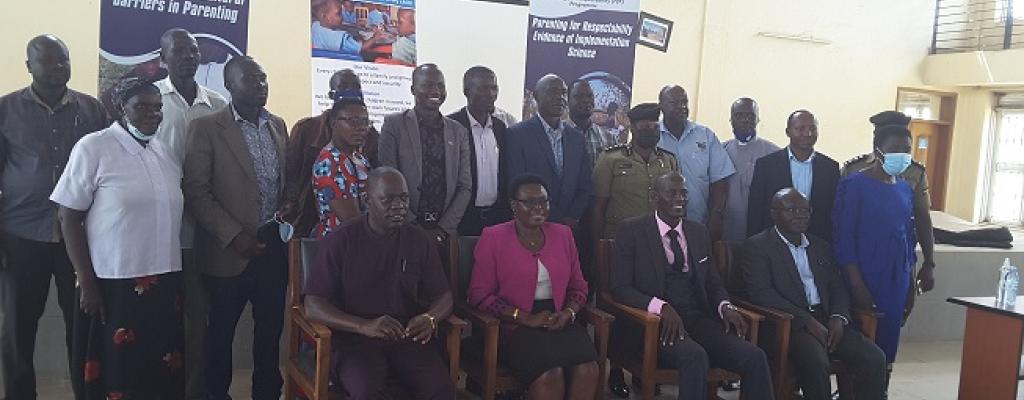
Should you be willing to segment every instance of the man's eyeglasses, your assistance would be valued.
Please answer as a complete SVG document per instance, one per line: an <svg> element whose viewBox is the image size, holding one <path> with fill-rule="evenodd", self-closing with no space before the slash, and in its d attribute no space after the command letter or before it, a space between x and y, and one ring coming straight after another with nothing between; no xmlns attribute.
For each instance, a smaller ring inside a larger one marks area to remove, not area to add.
<svg viewBox="0 0 1024 400"><path fill-rule="evenodd" d="M346 121L349 125L357 127L369 126L371 121L367 118L349 117L340 117L334 119L335 123L338 121Z"/></svg>
<svg viewBox="0 0 1024 400"><path fill-rule="evenodd" d="M772 208L776 210L794 215L810 216L812 212L812 208L808 207L807 208L793 207L788 208Z"/></svg>
<svg viewBox="0 0 1024 400"><path fill-rule="evenodd" d="M537 199L514 199L528 209L541 208L549 208L549 200L546 198L539 198Z"/></svg>

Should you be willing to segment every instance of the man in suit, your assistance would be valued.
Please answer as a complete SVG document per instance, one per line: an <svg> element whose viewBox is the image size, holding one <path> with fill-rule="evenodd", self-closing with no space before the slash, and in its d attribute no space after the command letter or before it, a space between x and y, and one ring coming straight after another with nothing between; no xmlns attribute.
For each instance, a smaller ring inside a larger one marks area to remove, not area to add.
<svg viewBox="0 0 1024 400"><path fill-rule="evenodd" d="M550 214L548 219L575 228L588 206L591 193L592 163L587 153L584 137L579 131L564 123L561 119L567 108L567 87L564 81L556 75L550 74L538 80L533 95L537 105L537 116L509 128L507 141L508 175L511 179L523 173L533 173L544 179L549 188Z"/></svg>
<svg viewBox="0 0 1024 400"><path fill-rule="evenodd" d="M783 188L792 187L808 198L813 209L817 210L811 217L808 232L830 242L832 237L832 225L831 214L839 178L839 166L836 161L814 150L818 135L817 121L813 114L806 110L799 110L790 114L787 120L786 133L789 139L789 145L785 148L758 159L755 164L754 174L751 180L748 204L747 227L747 237L753 236L771 226L772 222L769 210L772 197L777 191Z"/></svg>
<svg viewBox="0 0 1024 400"><path fill-rule="evenodd" d="M457 229L472 195L471 154L467 130L457 122L442 115L439 110L446 97L444 75L435 64L424 64L414 69L412 77L412 90L415 100L414 108L386 116L382 126L379 148L379 158L382 165L396 168L405 176L410 190L410 213L415 224L426 230L431 237L441 246L450 235L457 234Z"/></svg>
<svg viewBox="0 0 1024 400"><path fill-rule="evenodd" d="M852 369L856 380L854 399L881 399L885 387L886 361L884 353L871 341L850 325L849 298L843 281L834 262L830 244L811 234L806 234L812 212L810 204L800 192L792 188L785 188L775 193L771 201L770 215L775 225L745 240L742 255L742 268L751 301L762 306L773 308L793 315L789 357L796 366L797 376L804 398L808 400L827 400L831 398L830 377L830 359L839 359Z"/></svg>
<svg viewBox="0 0 1024 400"><path fill-rule="evenodd" d="M209 302L206 375L208 399L226 400L232 376L232 345L238 320L247 302L252 304L252 312L255 323L253 349L252 399L279 399L282 383L278 357L287 282L286 249L274 221L278 214L292 207L284 203L286 130L283 120L265 110L268 88L265 72L253 58L244 56L234 58L225 66L225 84L233 99L228 107L213 114L194 120L189 127L190 142L184 166L183 190L188 211L195 217L198 226L195 243L196 259L205 278Z"/></svg>
<svg viewBox="0 0 1024 400"><path fill-rule="evenodd" d="M706 376L710 367L718 367L737 372L742 376L745 400L773 399L770 372L764 352L738 335L746 332L746 322L731 302L714 267L710 235L703 225L686 219L687 191L684 178L679 172L673 171L660 176L655 182L656 213L622 220L617 229L612 267L610 273L610 291L615 300L629 306L660 315L661 321L658 356L661 363L678 369L679 399L706 399ZM641 343L639 333L634 329L619 330L624 334L615 340L617 346L634 348Z"/></svg>
<svg viewBox="0 0 1024 400"><path fill-rule="evenodd" d="M503 151L505 150L506 124L495 115L495 103L498 93L498 85L495 73L486 66L473 66L465 72L463 80L463 92L467 100L467 106L447 116L458 122L469 131L468 139L471 156L470 168L473 182L470 200L458 228L459 236L479 236L484 227L507 221L510 217L506 191L507 179L505 172Z"/></svg>

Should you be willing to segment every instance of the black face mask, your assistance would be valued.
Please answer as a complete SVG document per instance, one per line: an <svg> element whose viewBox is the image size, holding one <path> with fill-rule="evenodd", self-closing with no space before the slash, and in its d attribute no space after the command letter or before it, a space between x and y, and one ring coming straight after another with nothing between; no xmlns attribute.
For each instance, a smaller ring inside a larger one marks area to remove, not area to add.
<svg viewBox="0 0 1024 400"><path fill-rule="evenodd" d="M660 140L660 136L659 132L655 131L649 131L647 132L636 132L634 138L636 145L645 148L652 148L656 146Z"/></svg>

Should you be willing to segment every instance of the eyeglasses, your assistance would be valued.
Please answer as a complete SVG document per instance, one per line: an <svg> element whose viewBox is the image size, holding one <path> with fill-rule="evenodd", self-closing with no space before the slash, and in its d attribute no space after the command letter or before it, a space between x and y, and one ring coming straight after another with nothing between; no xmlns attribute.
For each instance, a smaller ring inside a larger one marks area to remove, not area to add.
<svg viewBox="0 0 1024 400"><path fill-rule="evenodd" d="M350 126L358 127L369 126L371 121L367 118L349 117L340 117L334 119L334 122L343 121L347 122Z"/></svg>
<svg viewBox="0 0 1024 400"><path fill-rule="evenodd" d="M549 208L549 200L546 198L538 198L536 199L514 199L528 209L541 208Z"/></svg>
<svg viewBox="0 0 1024 400"><path fill-rule="evenodd" d="M812 212L812 208L808 207L807 208L795 207L788 208L774 208L772 209L784 212L794 215L798 215L809 216Z"/></svg>

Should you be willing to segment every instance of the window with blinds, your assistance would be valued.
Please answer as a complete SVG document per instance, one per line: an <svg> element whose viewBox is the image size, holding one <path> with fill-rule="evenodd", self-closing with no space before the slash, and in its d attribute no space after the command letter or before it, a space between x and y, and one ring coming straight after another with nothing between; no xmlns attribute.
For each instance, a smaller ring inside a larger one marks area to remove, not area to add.
<svg viewBox="0 0 1024 400"><path fill-rule="evenodd" d="M990 170L987 218L990 222L1012 225L1024 225L1024 92L1003 94L998 97L996 112L996 132L992 145L992 166Z"/></svg>

